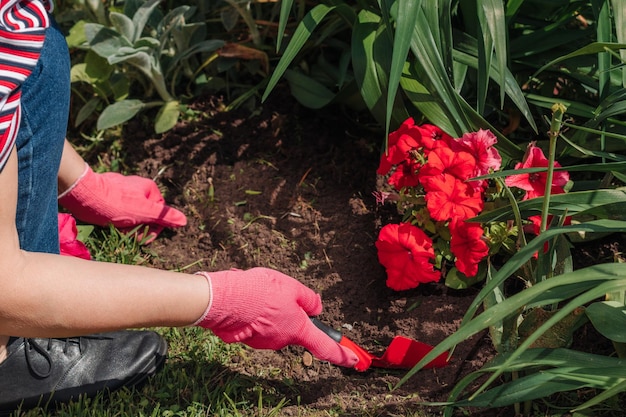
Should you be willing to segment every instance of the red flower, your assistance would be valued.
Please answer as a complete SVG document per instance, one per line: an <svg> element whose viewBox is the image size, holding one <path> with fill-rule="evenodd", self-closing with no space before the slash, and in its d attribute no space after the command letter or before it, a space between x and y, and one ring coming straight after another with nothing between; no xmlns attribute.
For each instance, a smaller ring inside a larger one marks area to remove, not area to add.
<svg viewBox="0 0 626 417"><path fill-rule="evenodd" d="M417 126L415 126L413 118L409 118L395 131L389 134L388 141L387 152L382 155L377 173L380 175L386 175L391 169L395 165L399 164L408 158L409 151L420 147L421 133Z"/></svg>
<svg viewBox="0 0 626 417"><path fill-rule="evenodd" d="M450 225L451 233L450 250L456 257L455 265L459 271L468 277L476 276L478 269L478 264L489 254L489 248L486 242L482 239L483 233L483 229L481 225L476 223L468 223L464 221L459 221Z"/></svg>
<svg viewBox="0 0 626 417"><path fill-rule="evenodd" d="M489 130L480 129L479 131L464 134L460 139L452 141L450 146L454 152L463 151L469 152L476 159L476 165L472 177L488 174L490 170L497 171L501 166L502 159L497 150L493 147L497 142L496 136Z"/></svg>
<svg viewBox="0 0 626 417"><path fill-rule="evenodd" d="M426 192L425 198L430 215L434 220L443 221L450 220L454 222L458 220L465 220L474 217L483 210L483 201L480 193L475 191L470 184L464 182L448 174L444 174L442 178L431 177L428 182L422 184Z"/></svg>
<svg viewBox="0 0 626 417"><path fill-rule="evenodd" d="M505 184L510 187L516 187L528 191L523 199L529 199L543 196L545 192L547 176L547 172L539 172L537 173L511 175L505 179ZM523 162L516 164L514 169L520 169L536 167L548 167L548 160L541 149L532 144L529 146ZM564 187L569 180L569 174L564 171L554 171L553 180L551 187L551 194L557 194L564 193ZM559 168L561 165L555 161L554 166Z"/></svg>
<svg viewBox="0 0 626 417"><path fill-rule="evenodd" d="M386 283L388 287L398 291L416 288L420 283L435 282L440 279L440 273L435 271L432 262L434 258L434 252L431 239L420 229L409 223L387 224L381 230L376 244L379 262L386 268L387 276Z"/></svg>
<svg viewBox="0 0 626 417"><path fill-rule="evenodd" d="M469 152L463 151L454 152L445 142L441 141L436 144L433 150L429 153L427 162L424 165L419 174L423 184L429 180L425 177L440 177L445 174L449 174L462 181L469 179L474 172L476 165L476 160Z"/></svg>
<svg viewBox="0 0 626 417"><path fill-rule="evenodd" d="M414 187L419 185L419 179L417 173L419 171L421 164L417 162L414 162L409 160L405 160L398 165L393 173L388 179L388 183L394 187L398 192L404 187Z"/></svg>
<svg viewBox="0 0 626 417"><path fill-rule="evenodd" d="M82 241L77 240L77 231L75 219L70 214L62 213L58 213L58 223L60 247L60 255L72 256L89 260L91 259L90 253Z"/></svg>
<svg viewBox="0 0 626 417"><path fill-rule="evenodd" d="M418 127L421 132L421 144L425 151L425 154L428 154L430 150L434 149L435 146L440 140L449 145L454 139L449 135L445 133L442 129L437 126L429 124L424 124Z"/></svg>

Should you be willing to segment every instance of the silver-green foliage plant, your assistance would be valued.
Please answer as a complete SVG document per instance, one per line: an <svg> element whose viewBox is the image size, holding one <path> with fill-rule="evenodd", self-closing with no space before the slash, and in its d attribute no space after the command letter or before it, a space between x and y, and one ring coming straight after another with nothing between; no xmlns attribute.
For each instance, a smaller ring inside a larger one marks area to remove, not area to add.
<svg viewBox="0 0 626 417"><path fill-rule="evenodd" d="M184 5L175 8L163 15L157 7L162 0L150 0L142 3L126 2L123 13L111 10L108 15L109 24L91 22L83 25L88 53L85 61L73 69L74 79L88 79L97 87L106 85L108 92L114 92L114 102L107 105L98 118L97 129L104 129L126 122L143 110L155 107L159 108L155 121L155 131L159 133L169 130L177 121L181 112L181 104L175 89L181 73L190 78L196 76L189 60L197 54L213 52L224 45L223 40L204 40L204 23L189 21L195 10L190 6ZM131 81L139 82L144 88L145 93L142 99L131 98L129 88ZM101 94L86 103L83 111L87 113L94 110L103 98ZM159 98L153 99L153 90Z"/></svg>

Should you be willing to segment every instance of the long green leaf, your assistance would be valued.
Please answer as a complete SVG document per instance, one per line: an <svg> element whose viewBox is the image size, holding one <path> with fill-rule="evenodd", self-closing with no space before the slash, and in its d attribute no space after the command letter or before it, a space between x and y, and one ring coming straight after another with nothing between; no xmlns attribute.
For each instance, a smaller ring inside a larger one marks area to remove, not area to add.
<svg viewBox="0 0 626 417"><path fill-rule="evenodd" d="M370 112L381 125L385 125L385 119L387 112L385 106L388 88L388 75L391 64L393 44L389 35L389 27L385 25L380 16L363 9L359 14L352 33L352 61L355 79L359 87L361 95ZM396 106L394 101L393 110L391 117L395 125L402 123L408 116L407 110L400 106Z"/></svg>
<svg viewBox="0 0 626 417"><path fill-rule="evenodd" d="M468 406L496 408L510 405L516 403L520 403L546 397L559 392L571 391L588 386L585 384L571 379L561 375L557 375L546 372L539 372L523 377L519 378L510 382L501 384L475 397L468 400L457 401L454 405L458 407L464 407Z"/></svg>
<svg viewBox="0 0 626 417"><path fill-rule="evenodd" d="M493 275L491 280L484 286L468 308L463 319L464 323L469 321L473 317L485 298L498 286L506 279L511 276L525 263L532 257L535 252L543 248L544 243L561 234L573 232L596 233L604 233L621 232L626 231L626 223L620 221L606 220L595 220L584 223L552 228L547 230L532 240L515 254Z"/></svg>
<svg viewBox="0 0 626 417"><path fill-rule="evenodd" d="M282 44L282 39L284 35L288 20L290 11L292 7L293 0L282 0L281 5L278 30L276 49L277 53L280 49Z"/></svg>
<svg viewBox="0 0 626 417"><path fill-rule="evenodd" d="M626 391L626 381L623 381L608 389L607 389L590 400L572 410L574 412L580 411L591 407L599 404L621 393Z"/></svg>
<svg viewBox="0 0 626 417"><path fill-rule="evenodd" d="M557 372L564 369L568 372L570 371L579 373L586 369L590 370L590 374L604 373L605 370L619 374L624 375L626 370L626 361L617 358L560 348L555 349L541 348L527 350L514 357L510 354L500 354L480 369L471 373L458 382L450 393L448 402L438 405L447 405L460 406L465 403L456 400L463 391L471 384L486 373L493 372L500 368L507 360L512 358L506 370L507 372L522 371L529 373L537 372L547 368L557 368ZM624 390L623 384L619 383L615 386L595 384L601 389L606 389L607 396L603 393L596 397L606 398ZM452 410L450 406L445 410L444 416L450 416ZM479 397L486 398L490 394L486 392ZM586 405L581 405L576 409L583 409ZM494 393L499 390L496 386ZM515 402L514 396L510 399ZM509 387L504 389L509 392ZM535 379L535 383L541 382ZM543 382L549 384L551 381ZM587 406L592 406L591 402Z"/></svg>
<svg viewBox="0 0 626 417"><path fill-rule="evenodd" d="M296 29L291 40L273 73L262 97L262 101L265 101L286 70L309 38L315 29L328 13L334 10L334 6L330 7L323 4L319 4L310 10Z"/></svg>
<svg viewBox="0 0 626 417"><path fill-rule="evenodd" d="M594 326L602 335L613 341L621 343L626 343L626 332L623 330L626 329L626 305L615 301L605 301L603 302L597 302L590 305L586 308L586 313Z"/></svg>
<svg viewBox="0 0 626 417"><path fill-rule="evenodd" d="M386 104L385 134L389 133L391 116L399 84L411 42L411 38L417 19L417 15L421 6L422 0L415 0L413 1L402 1L398 3L398 13L396 19L396 25L393 42L391 65L389 73L389 81Z"/></svg>
<svg viewBox="0 0 626 417"><path fill-rule="evenodd" d="M446 132L455 137L460 137L465 133L473 130L473 126L468 120L458 99L458 95L451 83L442 58L442 53L438 50L432 34L438 28L431 28L423 12L417 14L417 23L414 28L411 43L411 49L416 58L415 65L417 72L417 78L428 90L430 94L436 95L442 106L442 110L454 125L456 130ZM419 103L416 104L419 109Z"/></svg>
<svg viewBox="0 0 626 417"><path fill-rule="evenodd" d="M626 43L626 2L619 0L611 0L612 14L614 18L614 27L615 29L617 42L622 44ZM622 70L622 87L626 87L626 66ZM626 62L626 51L622 50L619 53L623 63Z"/></svg>
<svg viewBox="0 0 626 417"><path fill-rule="evenodd" d="M535 132L537 132L537 128L535 120L524 94L521 89L516 78L506 66L504 68L504 74L501 74L499 69L493 64L489 71L489 76L499 84L501 90L507 95L520 111ZM476 41L465 34L460 34L456 36L457 42L453 54L454 60L476 69L478 68L478 63Z"/></svg>
<svg viewBox="0 0 626 417"><path fill-rule="evenodd" d="M557 215L564 215L562 214L575 215L581 213L607 205L626 202L626 188L621 188L617 189L605 189L573 192L564 194L558 194L551 196L550 203L550 213ZM513 218L513 211L511 206L504 206L481 214L471 219L472 222L483 223L509 220ZM540 213L542 205L542 198L536 198L522 201L517 204L522 215L526 217ZM613 224L614 228L618 224Z"/></svg>
<svg viewBox="0 0 626 417"><path fill-rule="evenodd" d="M626 286L626 264L601 264L579 270L543 281L508 298L501 303L488 309L471 320L464 322L459 329L440 343L400 380L398 386L402 384L416 372L439 355L447 351L470 337L496 323L503 318L526 306L548 305L581 294L565 306L541 326L512 354L512 358L526 350L531 343L550 327L572 311L578 305L583 305L585 300L589 301L605 292L611 291ZM495 371L483 387L504 371L514 361L508 358L502 365L501 369ZM499 274L507 268L503 268L497 273Z"/></svg>
<svg viewBox="0 0 626 417"><path fill-rule="evenodd" d="M571 53L564 55L549 62L536 71L533 77L535 77L540 73L549 68L565 60L580 56L595 54L608 51L607 50L617 51L626 48L626 44L622 43L598 42L593 42Z"/></svg>
<svg viewBox="0 0 626 417"><path fill-rule="evenodd" d="M626 288L626 278L625 271L615 272L616 279L608 279L604 282L599 282L596 286L579 292L581 293L558 310L555 314L541 325L530 335L526 338L512 354L511 358L504 361L502 368L495 371L483 384L476 392L473 396L484 390L503 373L504 373L509 363L513 362L513 357L528 349L540 336L576 309L610 292L617 291L624 291ZM559 281L555 285L554 293L560 297L554 297L564 300L572 296L571 294L567 294L567 288L558 288L559 285L568 286L568 282L574 280L581 275L576 272L571 273L558 276L539 283L528 289L518 293L520 299L528 298L529 300L524 304L528 306L541 306L555 303L544 303L548 298L543 294L532 294L532 290L539 286L541 291L546 289L539 285L552 281ZM593 277L596 271L602 273L601 265L597 265L579 271L587 270L589 275ZM604 264L607 265L623 265L621 264ZM551 292L552 288L546 290ZM566 294L563 298L559 296Z"/></svg>

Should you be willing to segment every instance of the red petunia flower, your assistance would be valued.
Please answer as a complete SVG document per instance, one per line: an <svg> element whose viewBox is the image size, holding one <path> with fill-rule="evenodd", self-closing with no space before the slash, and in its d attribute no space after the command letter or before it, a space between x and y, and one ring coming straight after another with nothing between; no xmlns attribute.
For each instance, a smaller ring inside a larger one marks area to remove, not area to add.
<svg viewBox="0 0 626 417"><path fill-rule="evenodd" d="M496 148L492 147L498 142L496 136L489 130L480 129L476 132L466 133L460 139L452 141L450 146L452 150L456 152L461 151L465 151L470 153L475 158L476 162L475 169L472 175L474 177L488 174L491 170L496 171L501 168L502 159Z"/></svg>
<svg viewBox="0 0 626 417"><path fill-rule="evenodd" d="M419 176L423 184L428 181L427 177L440 177L445 174L449 174L462 181L469 179L474 172L476 165L476 160L469 152L463 151L454 152L445 142L441 141L436 144L432 151L428 154L428 159L420 171Z"/></svg>
<svg viewBox="0 0 626 417"><path fill-rule="evenodd" d="M483 203L481 193L475 191L471 185L460 180L449 174L445 174L440 178L430 177L427 183L422 182L426 193L425 197L429 213L434 220L443 221L451 220L453 222L460 220L465 220L474 217L482 211L483 207Z"/></svg>
<svg viewBox="0 0 626 417"><path fill-rule="evenodd" d="M421 132L421 144L423 148L426 155L428 155L431 150L434 149L436 144L441 141L449 145L454 139L437 126L429 124L424 124L418 127Z"/></svg>
<svg viewBox="0 0 626 417"><path fill-rule="evenodd" d="M450 250L456 257L455 265L459 271L468 277L472 277L476 275L478 271L478 264L489 254L489 248L486 242L482 239L484 231L481 225L476 223L470 223L463 221L459 221L450 225L451 232Z"/></svg>
<svg viewBox="0 0 626 417"><path fill-rule="evenodd" d="M382 155L377 173L380 175L386 175L391 169L395 165L399 164L408 158L409 151L420 147L421 136L421 132L415 124L413 119L409 118L395 131L389 134L388 141L387 152Z"/></svg>
<svg viewBox="0 0 626 417"><path fill-rule="evenodd" d="M398 192L404 187L415 187L419 185L419 178L417 174L421 166L421 163L405 160L396 166L395 170L388 179L388 183L394 187Z"/></svg>
<svg viewBox="0 0 626 417"><path fill-rule="evenodd" d="M387 224L381 230L376 244L379 262L386 268L387 276L386 285L390 288L398 291L416 288L420 283L437 282L440 278L440 273L434 270L432 262L435 257L431 239L420 229L409 223L401 223L399 224Z"/></svg>
<svg viewBox="0 0 626 417"><path fill-rule="evenodd" d="M505 179L505 184L510 187L516 187L524 190L527 192L523 199L529 199L543 196L545 192L547 176L547 172L540 172L536 173L511 175ZM548 167L549 162L541 149L532 144L530 144L523 162L516 164L514 169L520 169L538 167ZM553 177L551 188L551 194L560 194L565 192L563 188L569 180L569 173L562 171L555 171ZM554 166L559 168L561 165L555 161Z"/></svg>

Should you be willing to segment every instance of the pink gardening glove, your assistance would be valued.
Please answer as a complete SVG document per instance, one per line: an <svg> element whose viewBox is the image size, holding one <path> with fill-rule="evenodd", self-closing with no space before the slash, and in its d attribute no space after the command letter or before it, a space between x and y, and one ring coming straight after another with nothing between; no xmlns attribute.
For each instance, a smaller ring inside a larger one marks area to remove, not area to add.
<svg viewBox="0 0 626 417"><path fill-rule="evenodd" d="M105 226L111 224L124 231L129 231L140 224L149 226L147 242L152 241L166 227L180 227L186 225L187 220L184 214L166 204L162 195L154 181L137 176L127 176L117 173L110 172L97 174L86 164L84 173L79 178L71 187L59 196L59 204L68 210L78 219L84 222L100 226Z"/></svg>
<svg viewBox="0 0 626 417"><path fill-rule="evenodd" d="M257 349L270 349L277 350L292 344L303 346L319 359L326 360L341 366L352 367L357 363L358 359L354 352L338 344L314 325L310 318L321 313L322 307L320 296L291 277L267 268L254 268L246 271L234 270L208 273L200 272L207 279L211 292L211 300L203 316L194 324L211 330L226 343L241 342Z"/></svg>

